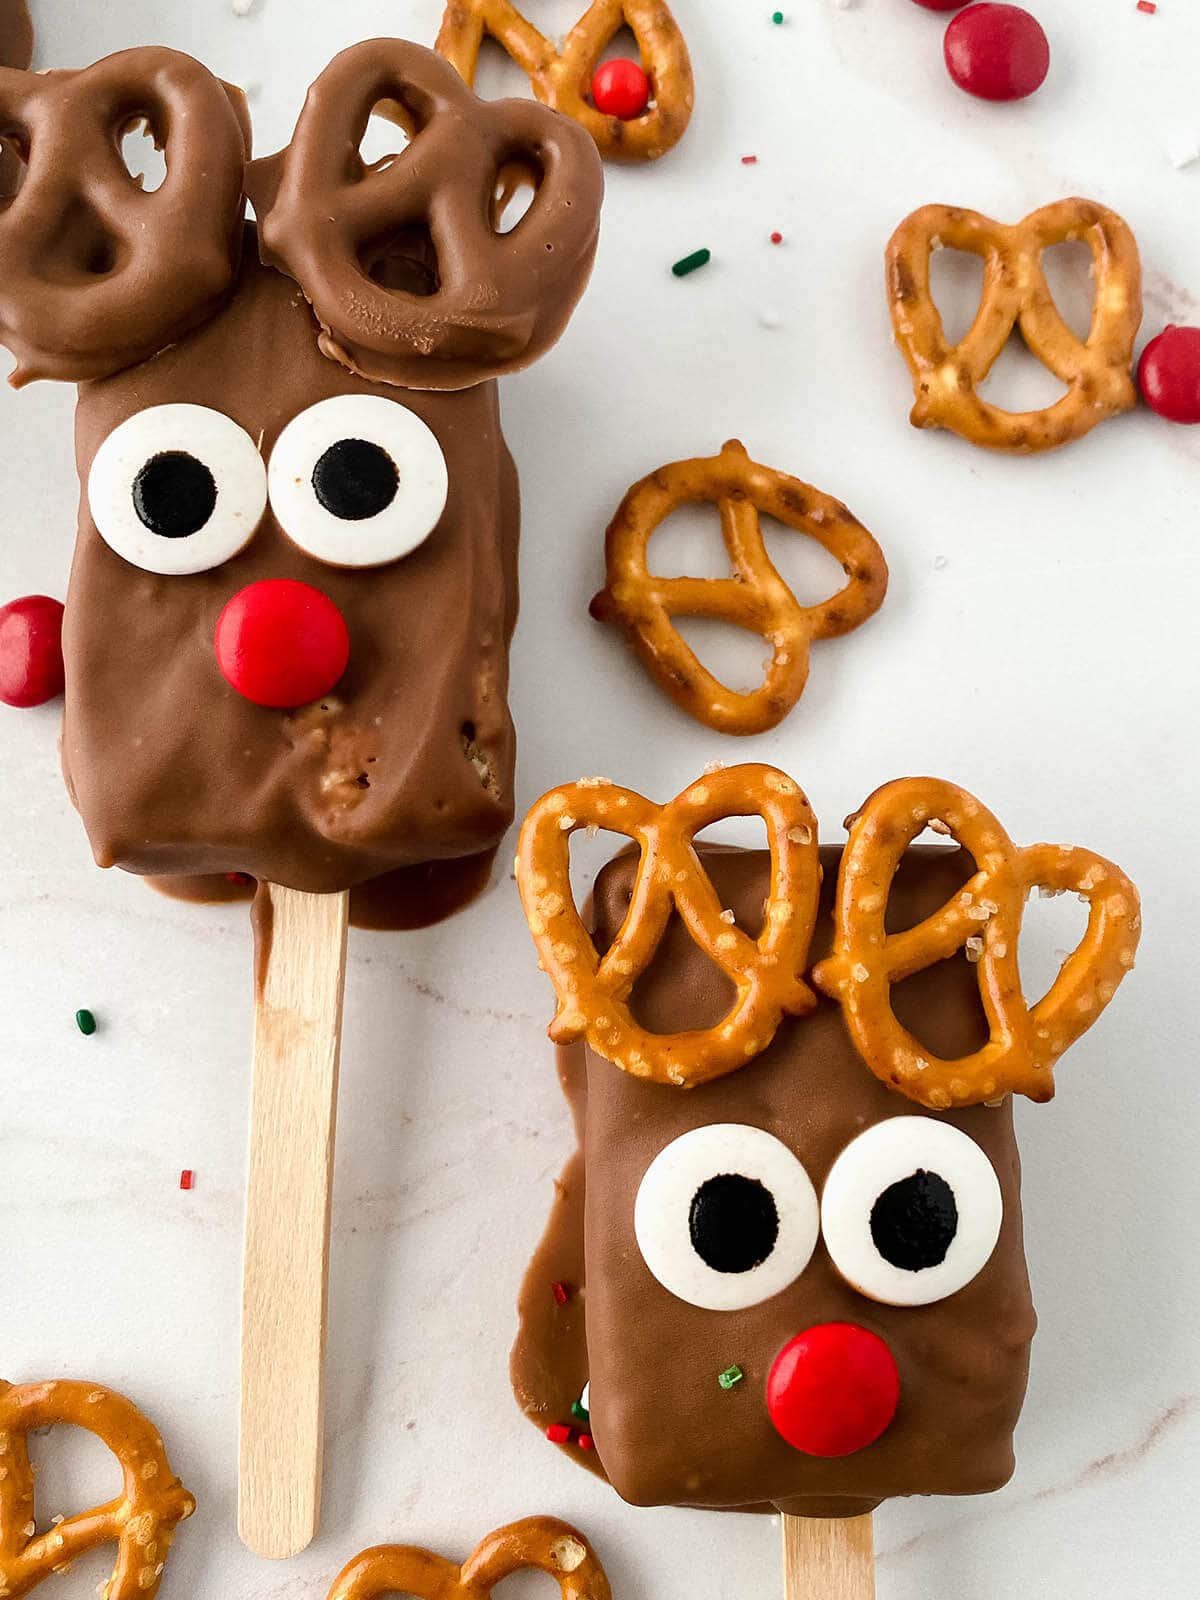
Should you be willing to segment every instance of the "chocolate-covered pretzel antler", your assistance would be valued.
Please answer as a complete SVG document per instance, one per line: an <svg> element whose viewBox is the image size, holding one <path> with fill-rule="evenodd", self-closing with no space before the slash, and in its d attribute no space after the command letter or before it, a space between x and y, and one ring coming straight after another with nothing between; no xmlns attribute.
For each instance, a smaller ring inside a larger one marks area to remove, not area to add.
<svg viewBox="0 0 1200 1600"><path fill-rule="evenodd" d="M528 365L557 340L586 284L595 252L603 181L597 152L581 128L530 101L481 102L447 63L423 48L399 40L374 40L352 47L336 57L310 90L289 149L251 169L250 188L260 218L262 259L297 279L321 324L323 352L370 379L417 388L455 390ZM386 283L387 242L413 231L427 236L434 258L425 268L427 293ZM367 167L357 150L373 109L386 102L410 133L410 146L395 159ZM497 231L495 197L515 165L528 175L535 191L527 212L507 234Z"/></svg>
<svg viewBox="0 0 1200 1600"><path fill-rule="evenodd" d="M16 356L15 386L43 376L74 381L105 376L154 354L210 317L230 289L240 254L244 171L250 134L239 95L185 54L162 48L142 48L116 54L83 71L39 74L0 69L0 132L28 166L16 196L0 200L0 339ZM119 149L123 133L143 122L167 157L165 179L150 193L126 169Z"/></svg>

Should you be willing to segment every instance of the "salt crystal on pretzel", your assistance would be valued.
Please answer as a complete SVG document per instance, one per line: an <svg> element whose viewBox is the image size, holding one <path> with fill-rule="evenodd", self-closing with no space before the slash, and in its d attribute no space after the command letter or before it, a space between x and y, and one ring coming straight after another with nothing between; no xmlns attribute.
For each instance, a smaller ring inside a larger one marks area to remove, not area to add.
<svg viewBox="0 0 1200 1600"><path fill-rule="evenodd" d="M890 241L886 253L887 288L895 337L913 377L915 399L910 421L919 428L946 428L983 447L1015 453L1043 452L1079 438L1104 419L1134 407L1137 397L1131 373L1134 342L1142 316L1140 257L1132 232L1119 215L1094 202L1074 197L1042 208L1009 227L971 210L928 204L903 220ZM1017 326L1032 353L1068 388L1056 404L1038 411L1014 413L988 403L978 392ZM944 247L979 255L985 266L982 299L971 328L958 344L949 344L930 288L931 253ZM1088 337L1082 341L1066 324L1054 301L1041 260L1046 248L1069 241L1084 241L1092 251L1096 299Z"/></svg>
<svg viewBox="0 0 1200 1600"><path fill-rule="evenodd" d="M473 86L483 35L493 37L527 75L536 98L580 123L590 133L602 155L613 160L655 160L674 147L686 130L693 109L694 87L689 55L682 35L664 0L594 0L558 49L508 0L449 0L435 47ZM592 79L605 47L624 26L633 31L651 87L652 99L645 112L628 120L600 112L588 97Z"/></svg>
<svg viewBox="0 0 1200 1600"><path fill-rule="evenodd" d="M931 1110L989 1102L1013 1092L1044 1102L1054 1096L1053 1064L1098 1017L1133 964L1140 932L1140 901L1134 885L1116 865L1085 849L1038 845L1019 849L990 812L959 786L934 778L896 780L873 793L854 819L839 871L833 952L813 970L815 986L839 1001L859 1055L881 1081ZM898 1020L890 1002L892 986L962 950L974 964L990 1035L987 1044L970 1056L948 1061L931 1054ZM909 845L936 818L975 860L976 872L962 890L935 914L899 934L886 932L887 900L899 862ZM1088 929L1044 997L1030 1008L1023 997L1017 947L1026 901L1034 888L1076 891L1089 906Z"/></svg>
<svg viewBox="0 0 1200 1600"><path fill-rule="evenodd" d="M101 1544L116 1543L117 1551L112 1577L105 1586L106 1600L154 1600L177 1524L193 1514L196 1503L172 1472L155 1428L125 1398L105 1388L81 1381L64 1380L20 1385L0 1384L0 1592L14 1600L29 1593L43 1581ZM122 1470L121 1494L104 1505L66 1518L55 1517L51 1532L36 1533L34 1472L26 1443L28 1434L58 1424L72 1425L94 1434L112 1451Z"/></svg>
<svg viewBox="0 0 1200 1600"><path fill-rule="evenodd" d="M851 632L880 608L888 586L888 567L876 540L841 502L796 479L753 462L741 442L732 439L716 457L673 463L646 477L628 491L606 534L607 585L590 603L594 618L621 626L640 659L661 686L685 711L718 731L744 736L776 727L799 700L807 683L811 643ZM651 535L674 510L687 503L713 503L720 511L722 537L734 571L730 578L660 577L650 572L647 555ZM747 694L730 689L705 668L674 625L674 616L696 616L722 621L760 635L773 649L760 687ZM762 536L760 512L815 540L842 565L848 581L834 596L818 605L802 607L772 562Z"/></svg>
<svg viewBox="0 0 1200 1600"><path fill-rule="evenodd" d="M615 785L566 785L543 796L524 820L517 861L517 883L542 965L554 984L559 1006L549 1034L561 1044L584 1036L595 1051L633 1075L689 1088L737 1070L767 1047L784 1015L802 1016L815 1008L817 998L802 978L816 915L820 881L815 818L804 794L789 777L765 765L743 765L708 774L663 807ZM713 1028L670 1035L651 1033L635 1021L628 1002L636 981L652 961L674 910L699 946L725 972L737 994L727 1015ZM731 924L695 852L694 835L717 820L758 814L766 824L771 856L771 886L761 932L756 940ZM628 917L615 940L601 957L586 930L572 897L569 876L569 835L590 823L627 837L639 845L640 859Z"/></svg>
<svg viewBox="0 0 1200 1600"><path fill-rule="evenodd" d="M336 1580L327 1600L376 1600L403 1593L424 1600L487 1600L496 1586L517 1572L533 1570L557 1579L562 1600L611 1600L611 1589L601 1563L585 1537L564 1522L538 1515L512 1523L488 1535L461 1566L424 1549L408 1546L377 1546L353 1558Z"/></svg>

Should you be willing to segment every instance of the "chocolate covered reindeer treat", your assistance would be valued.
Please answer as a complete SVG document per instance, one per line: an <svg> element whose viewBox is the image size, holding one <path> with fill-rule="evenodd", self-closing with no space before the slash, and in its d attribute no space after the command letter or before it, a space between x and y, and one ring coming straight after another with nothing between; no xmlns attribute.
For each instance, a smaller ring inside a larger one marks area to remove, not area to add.
<svg viewBox="0 0 1200 1600"><path fill-rule="evenodd" d="M797 785L769 767L741 767L707 775L662 808L600 779L552 791L532 810L522 833L517 880L541 960L557 991L561 1078L576 1119L579 1146L561 1178L549 1227L525 1282L511 1374L521 1408L581 1463L603 1472L626 1500L851 1518L896 1495L985 1493L1008 1480L1035 1324L1022 1240L1019 1166L1010 1093L1050 1098L1055 1061L1103 1010L1134 961L1140 924L1138 893L1117 867L1084 849L1016 845L980 803L953 785L923 778L885 785L852 820L845 849L819 848L816 819ZM1032 889L1076 893L1089 904L1088 929L1046 995L1030 1007L1022 996L1016 954L1025 899ZM591 825L627 835L635 844L597 876L588 928L572 902L567 866L570 834ZM763 817L770 849L744 852L694 843L697 831L733 814ZM913 844L928 827L958 846Z"/></svg>
<svg viewBox="0 0 1200 1600"><path fill-rule="evenodd" d="M500 423L495 377L530 363L557 339L586 283L595 251L602 180L593 141L571 121L533 102L482 103L439 56L403 41L374 40L344 51L313 86L287 150L253 163L244 99L190 58L165 48L133 49L79 72L0 71L0 128L25 169L16 197L0 204L0 337L17 358L16 384L47 376L80 382L76 442L83 501L65 621L64 769L99 863L149 875L242 874L313 892L347 889L396 870L459 864L494 848L511 818L514 736L506 700L508 647L517 612L518 487ZM149 192L124 169L119 136L143 122L166 153L166 178ZM406 128L408 146L368 166L358 148L376 107ZM515 181L534 190L526 215L506 232L500 214ZM253 198L258 228L244 221L247 194Z"/></svg>

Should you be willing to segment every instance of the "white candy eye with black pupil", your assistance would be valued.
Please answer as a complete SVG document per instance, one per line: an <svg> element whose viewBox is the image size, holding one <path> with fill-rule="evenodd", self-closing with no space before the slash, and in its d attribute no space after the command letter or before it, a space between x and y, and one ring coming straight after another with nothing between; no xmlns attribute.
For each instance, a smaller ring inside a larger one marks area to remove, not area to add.
<svg viewBox="0 0 1200 1600"><path fill-rule="evenodd" d="M168 576L193 574L220 566L244 549L261 521L267 498L266 468L250 435L229 417L208 407L178 403L148 408L126 419L105 440L94 457L88 479L88 503L94 524L109 546L124 559L145 570Z"/></svg>
<svg viewBox="0 0 1200 1600"><path fill-rule="evenodd" d="M827 1249L842 1277L866 1297L899 1307L932 1304L962 1289L978 1275L995 1250L1003 1218L1003 1199L994 1167L978 1144L955 1126L917 1115L895 1117L866 1129L842 1152L830 1171L821 1200L822 1228Z"/></svg>
<svg viewBox="0 0 1200 1600"><path fill-rule="evenodd" d="M399 402L373 395L344 395L321 401L298 414L282 431L272 453L269 468L270 501L277 518L288 537L305 552L325 564L347 568L370 567L398 560L417 548L435 528L445 508L449 486L445 460L436 436L423 420Z"/></svg>
<svg viewBox="0 0 1200 1600"><path fill-rule="evenodd" d="M819 1233L819 1209L815 1190L802 1164L785 1144L759 1128L737 1124L712 1124L683 1134L658 1154L643 1176L635 1202L634 1225L639 1248L650 1272L673 1296L706 1310L737 1310L753 1306L781 1292L797 1279L810 1261Z"/></svg>

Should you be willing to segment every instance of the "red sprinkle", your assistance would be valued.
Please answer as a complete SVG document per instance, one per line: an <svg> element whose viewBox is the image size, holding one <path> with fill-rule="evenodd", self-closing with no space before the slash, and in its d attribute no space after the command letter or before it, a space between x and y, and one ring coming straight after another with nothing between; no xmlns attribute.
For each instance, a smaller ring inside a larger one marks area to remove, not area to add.
<svg viewBox="0 0 1200 1600"><path fill-rule="evenodd" d="M179 1186L181 1190L192 1190L194 1183L194 1173L192 1169L183 1169L180 1175Z"/></svg>
<svg viewBox="0 0 1200 1600"><path fill-rule="evenodd" d="M590 1434L582 1433L579 1437L577 1442L580 1450L591 1451L594 1447L594 1441Z"/></svg>
<svg viewBox="0 0 1200 1600"><path fill-rule="evenodd" d="M1149 15L1154 15L1157 11L1157 5L1154 0L1138 0L1137 7L1138 11Z"/></svg>
<svg viewBox="0 0 1200 1600"><path fill-rule="evenodd" d="M783 236L781 232L777 231L773 231L770 235L770 242L775 245L780 245L783 241Z"/></svg>
<svg viewBox="0 0 1200 1600"><path fill-rule="evenodd" d="M560 1306L566 1305L571 1297L571 1292L567 1285L558 1280L551 1284L551 1292L556 1303Z"/></svg>
<svg viewBox="0 0 1200 1600"><path fill-rule="evenodd" d="M570 1426L563 1424L554 1424L546 1428L546 1437L550 1442L561 1444L569 1442L572 1436L573 1431Z"/></svg>
<svg viewBox="0 0 1200 1600"><path fill-rule="evenodd" d="M755 155L746 155L741 158L741 163L747 166L757 164L759 158Z"/></svg>

